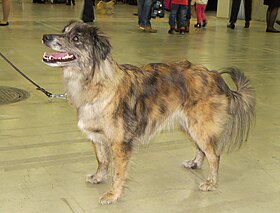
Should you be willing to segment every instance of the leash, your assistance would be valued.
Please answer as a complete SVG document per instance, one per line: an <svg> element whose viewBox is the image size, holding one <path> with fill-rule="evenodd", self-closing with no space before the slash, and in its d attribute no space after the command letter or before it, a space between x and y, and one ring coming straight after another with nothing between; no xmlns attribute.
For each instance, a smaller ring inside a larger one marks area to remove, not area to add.
<svg viewBox="0 0 280 213"><path fill-rule="evenodd" d="M11 66L21 75L36 87L36 90L38 90L44 93L47 97L52 98L61 98L65 99L66 98L64 94L53 94L50 92L46 90L40 86L32 80L26 75L21 71L9 60L0 52L0 56Z"/></svg>

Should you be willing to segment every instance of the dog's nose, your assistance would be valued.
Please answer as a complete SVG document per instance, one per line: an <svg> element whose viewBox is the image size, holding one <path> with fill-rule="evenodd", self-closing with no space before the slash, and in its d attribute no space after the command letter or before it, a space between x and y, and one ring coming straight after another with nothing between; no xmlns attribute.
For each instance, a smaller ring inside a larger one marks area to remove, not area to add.
<svg viewBox="0 0 280 213"><path fill-rule="evenodd" d="M45 42L53 40L53 36L49 34L45 34L44 36L43 34L43 41Z"/></svg>

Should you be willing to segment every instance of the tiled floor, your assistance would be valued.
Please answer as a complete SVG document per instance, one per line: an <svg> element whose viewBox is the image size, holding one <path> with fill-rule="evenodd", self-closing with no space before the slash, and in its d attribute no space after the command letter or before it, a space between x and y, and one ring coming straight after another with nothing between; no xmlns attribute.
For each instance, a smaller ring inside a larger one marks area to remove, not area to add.
<svg viewBox="0 0 280 213"><path fill-rule="evenodd" d="M189 171L181 168L181 161L194 158L194 147L184 135L177 130L160 134L148 145L138 147L129 170L129 181L121 199L117 204L110 206L100 206L97 201L100 195L108 189L110 182L94 186L85 184L85 175L94 171L96 167L95 157L91 144L76 126L76 112L66 101L56 99L49 103L45 95L38 91L1 58L0 61L0 86L14 87L30 91L31 97L24 101L7 105L0 105L0 213L94 213L98 212L131 213L188 213L208 213L212 212L219 213L274 213L279 212L280 206L280 50L279 34L264 33L266 23L253 21L250 29L243 29L243 21L239 21L235 30L226 29L227 20L214 18L213 14L209 14L209 24L206 29L198 30L192 27L190 33L184 36L167 34L168 29L167 18L153 20L153 25L159 32L155 34L146 34L138 30L136 16L132 16L136 10L136 6L117 4L114 16L97 16L95 25L101 28L111 39L115 61L140 65L151 62L163 62L188 59L194 63L201 63L214 70L229 66L239 66L251 80L256 90L257 98L257 121L248 142L240 151L223 155L221 161L218 191L203 193L198 190L198 184L207 177L208 167L206 163L200 171ZM36 82L53 93L63 92L63 84L60 69L48 67L41 62L41 57L46 48L41 43L42 34L60 32L65 24L71 19L80 19L83 1L78 1L76 6L44 4L33 4L29 1L13 0L9 27L0 27L0 52L8 58L20 69ZM192 19L192 26L196 22Z"/></svg>

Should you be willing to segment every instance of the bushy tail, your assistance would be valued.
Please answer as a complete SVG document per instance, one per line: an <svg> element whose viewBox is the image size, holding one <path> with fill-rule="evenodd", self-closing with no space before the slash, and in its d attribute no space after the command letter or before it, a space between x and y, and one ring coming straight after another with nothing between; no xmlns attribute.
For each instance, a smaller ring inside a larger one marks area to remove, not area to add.
<svg viewBox="0 0 280 213"><path fill-rule="evenodd" d="M240 148L243 142L247 140L248 134L253 121L255 120L255 92L248 79L239 69L235 68L228 68L221 73L222 74L226 73L230 75L237 88L235 92L229 89L230 102L229 109L229 121L227 123L218 143L217 151L221 152L224 147L227 147L229 151Z"/></svg>

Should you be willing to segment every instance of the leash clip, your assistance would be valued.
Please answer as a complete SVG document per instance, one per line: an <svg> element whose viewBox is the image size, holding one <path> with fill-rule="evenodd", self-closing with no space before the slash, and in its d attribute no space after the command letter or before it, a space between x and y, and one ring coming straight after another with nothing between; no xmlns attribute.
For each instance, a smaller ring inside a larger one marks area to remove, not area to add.
<svg viewBox="0 0 280 213"><path fill-rule="evenodd" d="M67 99L67 98L66 94L51 94L51 96L48 96L48 101L51 102L53 102L51 101L55 98L60 99L65 99L63 100Z"/></svg>

